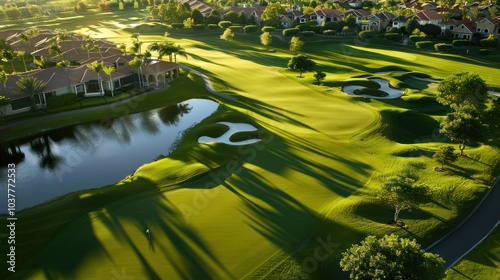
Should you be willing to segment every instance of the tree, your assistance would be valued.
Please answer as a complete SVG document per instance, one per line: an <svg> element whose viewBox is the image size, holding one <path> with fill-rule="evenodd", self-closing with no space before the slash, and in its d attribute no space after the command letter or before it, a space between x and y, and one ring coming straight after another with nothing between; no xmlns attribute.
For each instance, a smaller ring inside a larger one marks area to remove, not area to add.
<svg viewBox="0 0 500 280"><path fill-rule="evenodd" d="M435 160L441 164L441 168L439 169L443 170L444 168L444 164L449 163L456 161L457 157L457 156L454 151L456 150L451 146L440 146L440 150L434 153L433 158Z"/></svg>
<svg viewBox="0 0 500 280"><path fill-rule="evenodd" d="M6 90L6 85L8 78L7 74L4 70L0 70L0 82L4 83L3 84L4 90Z"/></svg>
<svg viewBox="0 0 500 280"><path fill-rule="evenodd" d="M347 26L352 29L352 28L356 28L357 26L357 21L355 17L351 14L350 14L345 18L346 26Z"/></svg>
<svg viewBox="0 0 500 280"><path fill-rule="evenodd" d="M163 56L168 55L169 57L170 62L172 62L174 57L174 62L176 62L176 56L179 55L183 56L183 57L187 58L187 54L183 48L179 45L175 45L173 42L169 41L165 41L160 43L156 42L153 43L148 46L149 51L154 51L158 52L158 59L162 59Z"/></svg>
<svg viewBox="0 0 500 280"><path fill-rule="evenodd" d="M104 67L102 63L98 63L97 61L93 61L95 62L86 65L88 69L89 69L96 73L97 75L97 82L98 84L99 90L102 94L102 85L101 80L102 80L99 74L101 72L102 72Z"/></svg>
<svg viewBox="0 0 500 280"><path fill-rule="evenodd" d="M109 84L111 91L112 96L114 96L114 87L112 79L112 75L116 70L116 68L112 66L110 67L103 67L102 70L105 74L109 76Z"/></svg>
<svg viewBox="0 0 500 280"><path fill-rule="evenodd" d="M49 60L47 59L43 56L42 55L39 59L35 58L33 62L39 68L43 69L47 68L49 64Z"/></svg>
<svg viewBox="0 0 500 280"><path fill-rule="evenodd" d="M406 26L406 32L409 34L413 34L414 30L420 27L420 25L416 19L414 18L416 17L412 17L407 21Z"/></svg>
<svg viewBox="0 0 500 280"><path fill-rule="evenodd" d="M202 13L197 9L193 9L191 12L191 17L194 21L194 24L203 24L204 20L204 17Z"/></svg>
<svg viewBox="0 0 500 280"><path fill-rule="evenodd" d="M278 2L274 3L272 3L267 6L263 12L262 17L261 15L261 20L265 25L272 26L277 26L279 22L280 16L281 13L285 12L285 10L283 6Z"/></svg>
<svg viewBox="0 0 500 280"><path fill-rule="evenodd" d="M129 47L129 51L132 53L136 54L140 54L141 52L141 50L143 42L138 41L134 41L133 43L132 41L132 46Z"/></svg>
<svg viewBox="0 0 500 280"><path fill-rule="evenodd" d="M460 111L454 112L448 114L446 120L441 126L439 132L445 135L453 141L458 142L459 145L460 155L462 155L467 143L478 141L483 137L485 125L481 121L479 117L474 116L474 110L467 110L467 108L464 108Z"/></svg>
<svg viewBox="0 0 500 280"><path fill-rule="evenodd" d="M5 115L5 106L9 105L12 101L8 97L4 96L0 96L0 107L2 110L0 111L2 116Z"/></svg>
<svg viewBox="0 0 500 280"><path fill-rule="evenodd" d="M459 72L447 78L440 82L437 88L439 93L436 100L443 105L451 105L453 109L458 110L462 107L471 107L477 110L484 110L486 107L485 102L488 96L488 90L485 81L477 74L465 72Z"/></svg>
<svg viewBox="0 0 500 280"><path fill-rule="evenodd" d="M25 72L27 72L28 71L25 59L25 52L23 51L16 51L15 54L16 58L18 58L22 60L23 62Z"/></svg>
<svg viewBox="0 0 500 280"><path fill-rule="evenodd" d="M67 80L68 85L72 84L71 83L67 69L71 64L71 62L67 60L60 60L56 65L56 67L61 68L63 68L66 74Z"/></svg>
<svg viewBox="0 0 500 280"><path fill-rule="evenodd" d="M220 37L220 39L222 39L226 41L231 41L234 37L234 32L229 28L228 27Z"/></svg>
<svg viewBox="0 0 500 280"><path fill-rule="evenodd" d="M268 32L264 32L264 33L260 35L261 44L269 48L272 42L272 35Z"/></svg>
<svg viewBox="0 0 500 280"><path fill-rule="evenodd" d="M350 279L395 279L416 280L420 279L433 280L443 279L445 276L445 262L438 254L429 253L422 249L415 239L411 240L393 234L378 238L372 236L368 236L359 244L354 244L342 254L340 265L344 271L350 271Z"/></svg>
<svg viewBox="0 0 500 280"><path fill-rule="evenodd" d="M119 50L123 52L124 55L127 55L127 48L126 44L122 43L121 43L117 46Z"/></svg>
<svg viewBox="0 0 500 280"><path fill-rule="evenodd" d="M300 40L300 38L294 35L290 41L290 51L291 51L295 54L296 54L300 51L302 47L305 43L304 41Z"/></svg>
<svg viewBox="0 0 500 280"><path fill-rule="evenodd" d="M311 71L315 68L316 63L306 56L304 55L300 55L296 56L293 56L290 60L288 64L288 68L298 71L299 71L299 77L302 77L302 73L306 71Z"/></svg>
<svg viewBox="0 0 500 280"><path fill-rule="evenodd" d="M429 188L425 185L417 183L413 178L397 175L389 178L383 187L382 191L379 196L382 201L394 207L394 222L397 223L398 217L401 211L417 207L422 204L426 203L430 200L429 193Z"/></svg>
<svg viewBox="0 0 500 280"><path fill-rule="evenodd" d="M128 65L134 67L138 68L138 75L139 83L139 87L142 87L142 74L141 74L143 62L141 58L135 57L134 59L128 62Z"/></svg>
<svg viewBox="0 0 500 280"><path fill-rule="evenodd" d="M192 28L194 24L194 20L192 18L188 18L184 20L183 23L184 27L187 28Z"/></svg>
<svg viewBox="0 0 500 280"><path fill-rule="evenodd" d="M227 12L224 16L224 20L226 21L229 21L234 24L234 23L238 23L238 14L233 11L231 11Z"/></svg>
<svg viewBox="0 0 500 280"><path fill-rule="evenodd" d="M1 52L2 61L6 62L10 62L12 70L12 73L16 72L15 67L13 63L13 61L15 58L14 52L11 50L3 50L2 54Z"/></svg>
<svg viewBox="0 0 500 280"><path fill-rule="evenodd" d="M43 92L46 86L46 83L40 80L33 76L24 76L26 77L22 77L16 82L16 86L15 91L17 92L26 94L30 96L31 107L33 111L37 111L38 109L37 105L36 104L35 96L40 96Z"/></svg>
<svg viewBox="0 0 500 280"><path fill-rule="evenodd" d="M316 79L317 84L319 85L321 81L325 79L326 75L326 73L325 73L321 70L316 70L314 76L313 74L315 81Z"/></svg>

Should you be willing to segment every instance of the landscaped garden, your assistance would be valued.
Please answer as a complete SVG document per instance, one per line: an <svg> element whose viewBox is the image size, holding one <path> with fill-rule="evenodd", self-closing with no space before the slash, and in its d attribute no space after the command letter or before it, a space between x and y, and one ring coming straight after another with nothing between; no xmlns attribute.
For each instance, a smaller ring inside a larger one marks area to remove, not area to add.
<svg viewBox="0 0 500 280"><path fill-rule="evenodd" d="M346 38L306 43L299 52L308 56L327 76L316 84L312 72L299 73L286 67L292 55L288 41L274 38L271 51L261 44L260 33L246 34L236 33L232 40L220 40L223 29L191 34L170 32L168 39L183 46L189 57L178 61L208 76L216 90L236 99L223 98L207 91L201 78L186 71L165 90L113 108L23 123L1 130L0 142L24 137L69 124L120 116L165 106L193 98L213 99L220 104L217 111L186 132L173 152L153 162L146 163L114 185L71 193L17 213L16 236L16 274L0 273L8 279L62 279L134 277L138 279L279 279L308 278L318 279L349 277L339 266L342 252L368 235L396 234L402 237L414 238L425 247L442 237L460 223L482 198L500 172L498 133L467 145L464 155L438 172L439 163L432 156L444 145L458 146L438 131L451 109L436 101L438 82L462 70L476 73L492 88L500 89L500 66L498 62L479 62L471 58L453 54L438 54L397 47L361 44L353 38ZM60 19L61 26L69 30L90 31L96 37L129 44L135 25L145 14L122 12L93 17L93 25L84 25L80 17ZM402 175L430 187L431 199L417 208L402 211L398 218L404 223L393 223L394 208L379 197L387 181L396 175ZM256 143L242 146L200 141L225 135L229 126L221 122L250 124L253 128L231 135L230 142L260 138ZM150 27L156 31L140 37L146 44L165 40L163 24ZM482 275L465 260L458 265L457 271ZM27 27L28 23L20 23L9 27ZM476 267L491 266L486 260ZM488 241L486 251L496 244ZM352 95L346 93L346 87L351 87ZM487 276L492 273L490 268L484 270ZM55 20L43 28L59 22ZM493 107L490 99L486 107Z"/></svg>

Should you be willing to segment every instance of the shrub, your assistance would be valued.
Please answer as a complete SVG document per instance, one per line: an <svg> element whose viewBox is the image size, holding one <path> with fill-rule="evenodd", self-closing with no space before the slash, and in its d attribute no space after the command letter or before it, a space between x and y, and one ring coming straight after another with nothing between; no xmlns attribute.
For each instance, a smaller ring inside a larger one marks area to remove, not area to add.
<svg viewBox="0 0 500 280"><path fill-rule="evenodd" d="M284 29L282 32L283 36L292 37L298 34L301 31L297 28L287 28L289 29Z"/></svg>
<svg viewBox="0 0 500 280"><path fill-rule="evenodd" d="M464 39L456 39L458 40L453 40L452 44L454 47L467 46L468 46L472 43L468 40Z"/></svg>
<svg viewBox="0 0 500 280"><path fill-rule="evenodd" d="M358 35L362 40L367 40L375 38L377 34L376 35L377 31L373 30L363 30L365 31L361 31Z"/></svg>
<svg viewBox="0 0 500 280"><path fill-rule="evenodd" d="M416 43L419 42L424 41L426 39L425 36L419 35L412 35L408 38L412 41Z"/></svg>
<svg viewBox="0 0 500 280"><path fill-rule="evenodd" d="M83 2L78 2L75 7L75 12L79 13L84 12L88 11L87 10L87 7L85 3Z"/></svg>
<svg viewBox="0 0 500 280"><path fill-rule="evenodd" d="M314 31L304 31L299 34L305 37L312 37L316 34L315 33Z"/></svg>
<svg viewBox="0 0 500 280"><path fill-rule="evenodd" d="M31 16L36 17L41 15L42 13L42 8L40 6L36 5L29 5L28 8L28 10L31 15Z"/></svg>
<svg viewBox="0 0 500 280"><path fill-rule="evenodd" d="M487 55L491 53L491 50L487 49L480 49L479 51L479 55Z"/></svg>
<svg viewBox="0 0 500 280"><path fill-rule="evenodd" d="M265 26L260 30L264 33L267 32L271 32L275 31L275 28L271 26Z"/></svg>
<svg viewBox="0 0 500 280"><path fill-rule="evenodd" d="M195 31L201 31L205 29L205 25L203 24L194 24L191 28Z"/></svg>
<svg viewBox="0 0 500 280"><path fill-rule="evenodd" d="M228 28L228 27L232 26L232 23L229 21L221 21L218 23L219 27L220 27L224 29Z"/></svg>
<svg viewBox="0 0 500 280"><path fill-rule="evenodd" d="M171 26L173 29L182 29L184 27L184 23L172 23Z"/></svg>
<svg viewBox="0 0 500 280"><path fill-rule="evenodd" d="M242 26L229 26L228 28L234 32L239 32L243 30L245 28Z"/></svg>
<svg viewBox="0 0 500 280"><path fill-rule="evenodd" d="M220 16L214 15L209 15L206 20L207 23L210 24L218 24L221 20L220 21Z"/></svg>
<svg viewBox="0 0 500 280"><path fill-rule="evenodd" d="M493 48L497 46L498 42L498 40L494 38L494 37L490 35L488 38L482 39L480 41L480 45L483 47L491 47Z"/></svg>
<svg viewBox="0 0 500 280"><path fill-rule="evenodd" d="M323 33L325 35L332 36L336 35L336 31L332 30L324 30Z"/></svg>
<svg viewBox="0 0 500 280"><path fill-rule="evenodd" d="M434 49L437 51L444 52L449 50L453 48L453 45L451 44L439 43L434 45Z"/></svg>
<svg viewBox="0 0 500 280"><path fill-rule="evenodd" d="M21 11L16 7L10 7L12 8L7 8L5 11L7 18L12 19L17 19L21 18Z"/></svg>
<svg viewBox="0 0 500 280"><path fill-rule="evenodd" d="M393 42L398 42L402 40L402 35L399 33L386 33L385 36L386 39Z"/></svg>
<svg viewBox="0 0 500 280"><path fill-rule="evenodd" d="M434 45L435 44L431 41L420 41L416 43L416 47L419 49L432 49L432 48Z"/></svg>
<svg viewBox="0 0 500 280"><path fill-rule="evenodd" d="M221 28L217 25L219 24L208 24L208 29L211 30L215 30Z"/></svg>
<svg viewBox="0 0 500 280"><path fill-rule="evenodd" d="M255 25L248 25L244 27L244 31L247 33L256 32L257 28L257 26Z"/></svg>
<svg viewBox="0 0 500 280"><path fill-rule="evenodd" d="M103 12L107 12L109 11L110 3L111 2L100 2L98 5L101 11Z"/></svg>
<svg viewBox="0 0 500 280"><path fill-rule="evenodd" d="M398 28L394 27L392 27L385 33L396 33L401 34L402 32L402 30Z"/></svg>
<svg viewBox="0 0 500 280"><path fill-rule="evenodd" d="M74 94L70 93L58 96L53 96L47 97L48 110L49 109L53 109L58 108L64 106L70 105L76 102L77 96Z"/></svg>

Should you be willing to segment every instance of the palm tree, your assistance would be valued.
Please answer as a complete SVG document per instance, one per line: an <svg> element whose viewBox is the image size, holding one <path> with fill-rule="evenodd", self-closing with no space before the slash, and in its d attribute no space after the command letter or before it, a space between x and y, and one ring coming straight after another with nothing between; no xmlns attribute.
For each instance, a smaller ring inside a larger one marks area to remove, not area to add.
<svg viewBox="0 0 500 280"><path fill-rule="evenodd" d="M15 52L16 59L17 58L18 58L22 59L24 66L25 72L29 71L27 70L27 66L25 60L25 51L19 51Z"/></svg>
<svg viewBox="0 0 500 280"><path fill-rule="evenodd" d="M4 50L1 55L2 55L2 61L6 62L10 62L12 70L12 73L16 72L15 67L13 63L15 56L12 50Z"/></svg>
<svg viewBox="0 0 500 280"><path fill-rule="evenodd" d="M59 57L61 56L62 52L58 43L59 42L58 37L54 37L49 40L50 44L48 48L48 53L50 54L55 53L56 56Z"/></svg>
<svg viewBox="0 0 500 280"><path fill-rule="evenodd" d="M6 83L8 79L7 73L3 70L0 70L0 82L4 83L3 84L4 90L6 90Z"/></svg>
<svg viewBox="0 0 500 280"><path fill-rule="evenodd" d="M129 66L136 67L138 68L139 83L139 87L143 87L142 86L141 70L143 62L141 58L136 57L132 60L128 62Z"/></svg>
<svg viewBox="0 0 500 280"><path fill-rule="evenodd" d="M139 39L140 34L138 33L133 33L131 36L132 39L135 39L136 43L137 41L138 43Z"/></svg>
<svg viewBox="0 0 500 280"><path fill-rule="evenodd" d="M66 74L68 85L70 88L71 83L67 69L71 64L70 61L66 60L60 60L56 65L56 67L64 69Z"/></svg>
<svg viewBox="0 0 500 280"><path fill-rule="evenodd" d="M103 67L103 72L109 76L109 85L111 90L112 96L114 96L114 92L113 94L114 89L114 85L112 79L112 75L116 70L116 68L112 66L110 67Z"/></svg>
<svg viewBox="0 0 500 280"><path fill-rule="evenodd" d="M32 51L31 42L31 39L38 35L40 31L39 29L29 29L18 35L22 41L27 42L29 46L29 50L31 54Z"/></svg>
<svg viewBox="0 0 500 280"><path fill-rule="evenodd" d="M188 58L187 53L186 53L184 48L183 48L178 44L174 47L176 48L174 52L173 51L174 55L174 61L176 64L176 56L178 55L182 56L187 59Z"/></svg>
<svg viewBox="0 0 500 280"><path fill-rule="evenodd" d="M102 63L98 63L97 61L92 62L94 63L88 64L87 65L88 69L89 69L96 73L97 75L97 80L99 88L99 90L101 93L102 95L102 87L101 80L102 80L99 74L102 70L103 72L103 67L104 67Z"/></svg>
<svg viewBox="0 0 500 280"><path fill-rule="evenodd" d="M173 42L169 41L165 41L160 43L155 42L149 45L149 50L158 52L158 59L162 59L163 56L167 55L169 56L169 60L171 63L173 59L173 57L176 63L176 55L180 55L185 57L186 58L187 58L187 54L183 48L179 45L175 45Z"/></svg>
<svg viewBox="0 0 500 280"><path fill-rule="evenodd" d="M126 44L122 43L117 46L119 50L123 52L125 56L126 54L127 56L127 48Z"/></svg>
<svg viewBox="0 0 500 280"><path fill-rule="evenodd" d="M133 42L131 47L129 48L130 50L130 52L140 54L141 52L141 47L143 43L144 42L136 41L134 42Z"/></svg>
<svg viewBox="0 0 500 280"><path fill-rule="evenodd" d="M43 69L48 67L49 60L42 56L39 59L35 58L34 60L34 64L40 68Z"/></svg>
<svg viewBox="0 0 500 280"><path fill-rule="evenodd" d="M38 95L40 98L40 94L42 94L47 84L33 76L27 76L25 77L21 77L16 83L16 87L15 91L26 94L30 96L31 106L31 107L33 111L37 111L38 109L37 105L36 104L35 95Z"/></svg>

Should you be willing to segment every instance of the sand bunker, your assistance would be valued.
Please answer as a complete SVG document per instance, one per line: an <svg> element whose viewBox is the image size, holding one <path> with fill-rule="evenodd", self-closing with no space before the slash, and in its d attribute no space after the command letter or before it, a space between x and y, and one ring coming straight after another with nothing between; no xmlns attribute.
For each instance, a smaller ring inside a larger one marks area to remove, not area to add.
<svg viewBox="0 0 500 280"><path fill-rule="evenodd" d="M364 86L357 86L355 85L351 86L347 86L342 89L345 92L350 95L361 97L371 98L378 99L393 99L401 97L403 95L404 91L390 87L389 83L386 80L378 78L373 78L375 79L369 79L379 84L380 86L379 90L382 91L386 92L389 96L382 97L367 95L360 95L354 94L354 91L358 89L365 88Z"/></svg>
<svg viewBox="0 0 500 280"><path fill-rule="evenodd" d="M202 144L215 142L220 143L231 145L241 145L252 144L261 141L261 139L250 139L237 142L231 142L230 137L234 134L240 132L249 132L258 130L253 126L249 124L243 123L219 122L216 124L222 124L228 126L229 130L219 137L215 138L206 136L203 136L198 139L198 143Z"/></svg>

